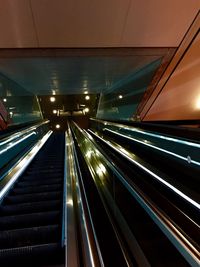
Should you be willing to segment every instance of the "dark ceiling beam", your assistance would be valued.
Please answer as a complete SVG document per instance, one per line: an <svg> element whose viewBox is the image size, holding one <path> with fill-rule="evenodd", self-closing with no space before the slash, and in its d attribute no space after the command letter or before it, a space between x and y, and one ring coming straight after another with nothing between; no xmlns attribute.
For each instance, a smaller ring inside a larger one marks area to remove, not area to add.
<svg viewBox="0 0 200 267"><path fill-rule="evenodd" d="M172 47L157 47L153 48L151 47L137 48L131 48L8 48L0 48L0 58L16 58L39 57L100 57L107 56L105 57L112 56L110 57L123 56L164 56L167 54L173 54L176 48Z"/></svg>

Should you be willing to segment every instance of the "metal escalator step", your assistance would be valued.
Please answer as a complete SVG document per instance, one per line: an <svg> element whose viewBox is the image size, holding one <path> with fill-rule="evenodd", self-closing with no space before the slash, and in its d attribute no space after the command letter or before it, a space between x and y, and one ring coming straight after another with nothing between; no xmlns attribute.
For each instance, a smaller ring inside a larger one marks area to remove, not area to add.
<svg viewBox="0 0 200 267"><path fill-rule="evenodd" d="M49 170L53 171L58 170L62 171L63 170L63 166L62 165L48 164L48 170ZM43 171L47 169L47 167L43 165L44 166L33 165L35 166L31 166L29 169L30 172L35 171L36 168L37 170L38 171Z"/></svg>
<svg viewBox="0 0 200 267"><path fill-rule="evenodd" d="M53 179L57 178L62 179L62 175L61 174L57 174L55 171L55 173L45 174L33 174L25 175L21 178L19 182L22 181L40 180L43 179Z"/></svg>
<svg viewBox="0 0 200 267"><path fill-rule="evenodd" d="M61 197L61 191L56 191L58 192L51 192L39 193L35 193L23 195L16 195L8 196L4 199L3 204L15 204L19 203L36 202L46 200L59 200Z"/></svg>
<svg viewBox="0 0 200 267"><path fill-rule="evenodd" d="M54 179L43 179L36 181L26 181L22 182L24 181L18 183L17 186L18 187L34 186L43 185L57 184L61 182L61 179L56 178Z"/></svg>
<svg viewBox="0 0 200 267"><path fill-rule="evenodd" d="M62 187L62 185L60 184L54 184L50 185L42 185L39 187L31 187L33 186L27 187L29 186L22 188L24 187L17 187L13 188L11 192L10 193L11 195L16 194L25 194L23 195L27 194L43 192L52 192L60 190Z"/></svg>
<svg viewBox="0 0 200 267"><path fill-rule="evenodd" d="M55 160L51 159L51 160L47 158L39 159L38 158L36 159L31 163L33 164L37 164L37 166L44 166L44 164L45 162L45 165L50 164L62 164L61 160L59 159L53 159Z"/></svg>
<svg viewBox="0 0 200 267"><path fill-rule="evenodd" d="M30 203L22 203L15 205L2 205L0 208L0 215L9 215L19 214L43 212L48 211L59 210L61 205L61 201L59 200L49 201L49 200L47 201L36 202Z"/></svg>
<svg viewBox="0 0 200 267"><path fill-rule="evenodd" d="M52 174L58 173L56 174L60 174L64 171L61 169L51 169L37 170L37 168L35 168L35 169L31 171L29 169L27 172L28 175L41 174L39 175L45 174L49 174L47 175Z"/></svg>
<svg viewBox="0 0 200 267"><path fill-rule="evenodd" d="M16 229L23 228L27 228L35 226L50 225L51 225L59 223L60 217L61 215L59 211L52 211L48 212L44 212L27 214L26 214L10 216L6 216L0 217L0 229L3 230Z"/></svg>
<svg viewBox="0 0 200 267"><path fill-rule="evenodd" d="M14 266L13 263L17 266L22 266L21 264L23 264L27 262L27 264L23 266L34 266L38 262L44 261L43 262L48 261L52 262L53 261L58 257L60 258L60 254L61 248L60 243L51 243L47 244L37 245L32 246L16 247L18 248L1 249L0 252L0 266L5 267L9 266Z"/></svg>
<svg viewBox="0 0 200 267"><path fill-rule="evenodd" d="M58 242L60 238L60 229L59 225L49 225L47 226L42 226L30 228L17 229L13 230L3 231L0 232L0 249L4 249L16 247L20 247L33 245L51 243Z"/></svg>

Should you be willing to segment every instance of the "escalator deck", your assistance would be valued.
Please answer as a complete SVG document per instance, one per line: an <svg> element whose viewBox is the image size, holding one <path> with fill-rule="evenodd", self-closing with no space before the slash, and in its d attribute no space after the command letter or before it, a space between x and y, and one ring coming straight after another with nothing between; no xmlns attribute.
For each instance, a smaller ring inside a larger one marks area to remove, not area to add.
<svg viewBox="0 0 200 267"><path fill-rule="evenodd" d="M52 135L43 147L38 153L26 170L19 178L1 204L0 209L0 266L9 266L15 263L22 265L28 263L28 266L47 266L55 264L61 264L63 260L63 255L61 247L62 222L63 196L64 159L64 134L57 133Z"/></svg>

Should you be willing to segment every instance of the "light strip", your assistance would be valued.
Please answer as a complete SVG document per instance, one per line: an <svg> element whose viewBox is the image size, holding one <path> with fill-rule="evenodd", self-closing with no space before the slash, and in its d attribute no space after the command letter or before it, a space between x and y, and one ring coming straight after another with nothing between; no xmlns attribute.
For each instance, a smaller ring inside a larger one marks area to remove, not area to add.
<svg viewBox="0 0 200 267"><path fill-rule="evenodd" d="M137 129L132 129L127 127L123 128L126 130L138 132L142 134L154 137L161 139L167 140L170 141L177 143L183 144L189 146L200 148L200 144L188 141L182 140L175 138L161 135L157 135L152 133L142 131Z"/></svg>
<svg viewBox="0 0 200 267"><path fill-rule="evenodd" d="M20 162L19 164L15 166L13 170L7 175L12 177L9 181L3 188L0 192L0 201L1 201L6 193L11 187L27 167L32 160L47 140L52 133L52 131L49 131L33 148ZM14 173L13 175L11 174Z"/></svg>
<svg viewBox="0 0 200 267"><path fill-rule="evenodd" d="M148 132L143 131L135 128L129 127L124 127L124 125L120 124L111 123L106 121L104 122L97 120L101 123L105 125L108 125L120 128L126 130L132 131L133 132L137 132L146 135L170 141L177 143L178 143L194 147L200 148L200 144L189 141L182 140L175 138L162 135L155 134Z"/></svg>
<svg viewBox="0 0 200 267"><path fill-rule="evenodd" d="M141 164L139 163L135 160L131 158L124 153L120 151L113 145L109 141L105 141L104 139L100 137L90 130L87 130L91 132L98 138L108 145L113 149L119 153L133 163L155 178L156 179L160 181L163 184L169 188L177 194L183 198L191 204L197 208L200 209L200 204L195 201L186 195L178 189L172 185L156 174Z"/></svg>
<svg viewBox="0 0 200 267"><path fill-rule="evenodd" d="M13 143L11 143L4 149L0 150L0 155L12 148L23 141L29 137L33 135L36 135L36 132L33 132L29 134L24 137Z"/></svg>
<svg viewBox="0 0 200 267"><path fill-rule="evenodd" d="M34 126L31 127L27 129L21 131L17 133L15 133L9 137L7 138L2 139L6 141L1 141L0 139L0 146L1 146L13 140L14 139L16 139L25 134L31 131L36 130L36 129L44 124L46 124L50 121L47 121L43 122Z"/></svg>
<svg viewBox="0 0 200 267"><path fill-rule="evenodd" d="M143 141L138 140L132 137L128 136L125 135L114 131L109 129L105 128L105 130L113 133L117 135L121 136L125 138L147 146L151 147L155 149L171 155L181 159L188 162L188 158L175 153L158 147L147 143ZM196 165L200 166L200 162L196 161L191 159L190 163L192 163Z"/></svg>

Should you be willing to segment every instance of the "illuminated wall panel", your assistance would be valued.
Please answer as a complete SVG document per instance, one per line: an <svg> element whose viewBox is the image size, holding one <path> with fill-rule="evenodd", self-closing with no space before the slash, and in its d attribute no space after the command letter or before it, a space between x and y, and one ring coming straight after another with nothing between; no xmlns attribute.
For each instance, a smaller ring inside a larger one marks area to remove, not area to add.
<svg viewBox="0 0 200 267"><path fill-rule="evenodd" d="M200 33L198 32L195 37L191 42L191 44L180 61L178 65L175 70L169 78L163 89L158 96L149 110L146 116L145 115L144 121L152 121L175 120L200 120Z"/></svg>

